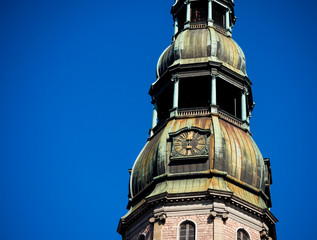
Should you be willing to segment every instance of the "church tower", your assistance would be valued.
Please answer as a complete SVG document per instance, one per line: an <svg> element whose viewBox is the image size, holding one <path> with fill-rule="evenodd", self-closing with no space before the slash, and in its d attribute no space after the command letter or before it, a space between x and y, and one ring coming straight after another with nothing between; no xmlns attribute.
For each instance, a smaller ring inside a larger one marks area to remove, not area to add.
<svg viewBox="0 0 317 240"><path fill-rule="evenodd" d="M128 213L120 219L118 230L124 240L261 240L276 239L275 224L277 220L270 211L271 204L270 187L272 183L270 160L263 157L250 132L250 118L254 105L250 81L246 72L246 63L243 51L232 38L232 29L235 23L234 6L233 0L176 0L171 10L174 21L174 31L173 40L159 58L156 71L156 81L151 85L149 93L152 97L153 111L152 126L148 140L136 160L130 173Z"/></svg>

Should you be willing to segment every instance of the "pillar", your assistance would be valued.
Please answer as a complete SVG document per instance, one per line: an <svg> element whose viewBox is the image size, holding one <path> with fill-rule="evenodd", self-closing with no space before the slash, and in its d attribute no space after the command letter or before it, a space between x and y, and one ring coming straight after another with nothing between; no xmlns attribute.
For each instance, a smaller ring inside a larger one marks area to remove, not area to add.
<svg viewBox="0 0 317 240"><path fill-rule="evenodd" d="M173 108L178 108L179 92L179 81L178 77L175 77L174 80L174 87L173 102Z"/></svg>
<svg viewBox="0 0 317 240"><path fill-rule="evenodd" d="M179 18L175 17L174 24L174 38L175 36L178 32L178 19Z"/></svg>
<svg viewBox="0 0 317 240"><path fill-rule="evenodd" d="M153 236L153 240L162 240L162 231L163 225L158 222L156 222L154 223Z"/></svg>
<svg viewBox="0 0 317 240"><path fill-rule="evenodd" d="M151 136L154 134L153 130L157 125L157 119L158 121L157 116L158 118L157 111L157 106L156 102L153 102L153 108L152 121Z"/></svg>
<svg viewBox="0 0 317 240"><path fill-rule="evenodd" d="M186 24L189 24L190 23L191 11L191 4L190 0L187 0L187 4L186 17Z"/></svg>
<svg viewBox="0 0 317 240"><path fill-rule="evenodd" d="M214 226L213 232L214 236L213 240L223 240L224 238L224 224L222 218L219 216L217 216L214 220L213 224Z"/></svg>
<svg viewBox="0 0 317 240"><path fill-rule="evenodd" d="M229 32L230 30L230 11L231 10L227 9L226 14L226 28Z"/></svg>
<svg viewBox="0 0 317 240"><path fill-rule="evenodd" d="M208 0L208 25L212 25L213 20L212 17L212 6L213 0Z"/></svg>
<svg viewBox="0 0 317 240"><path fill-rule="evenodd" d="M218 77L214 74L212 74L211 77L211 111L212 113L216 113L217 111L217 104L216 87L216 77Z"/></svg>
<svg viewBox="0 0 317 240"><path fill-rule="evenodd" d="M211 104L213 105L217 105L216 98L216 75L212 75L212 79L211 86L212 90L211 88Z"/></svg>
<svg viewBox="0 0 317 240"><path fill-rule="evenodd" d="M246 92L247 91L243 90L241 96L241 117L242 121L246 121L247 119L246 103Z"/></svg>
<svg viewBox="0 0 317 240"><path fill-rule="evenodd" d="M178 107L179 95L179 78L178 76L174 76L173 75L172 80L174 83L173 101L173 107L170 115L171 117L176 116L177 116Z"/></svg>

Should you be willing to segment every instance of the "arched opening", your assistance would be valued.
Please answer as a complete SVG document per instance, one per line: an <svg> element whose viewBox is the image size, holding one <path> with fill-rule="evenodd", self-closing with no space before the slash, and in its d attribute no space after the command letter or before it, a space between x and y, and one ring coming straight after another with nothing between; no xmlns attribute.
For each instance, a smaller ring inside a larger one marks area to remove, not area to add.
<svg viewBox="0 0 317 240"><path fill-rule="evenodd" d="M241 89L240 89L229 83L221 79L217 79L217 105L219 106L220 110L224 111L237 118L241 119Z"/></svg>
<svg viewBox="0 0 317 240"><path fill-rule="evenodd" d="M176 17L178 20L178 30L179 32L183 30L184 29L184 25L186 20L186 7L183 6L179 11L176 16Z"/></svg>
<svg viewBox="0 0 317 240"><path fill-rule="evenodd" d="M249 234L243 229L239 229L237 232L237 240L250 240Z"/></svg>
<svg viewBox="0 0 317 240"><path fill-rule="evenodd" d="M180 88L179 93L179 107L180 109L193 108L207 108L210 106L211 92L211 84L210 77L196 77L192 78L185 78L180 80L179 87Z"/></svg>
<svg viewBox="0 0 317 240"><path fill-rule="evenodd" d="M171 84L165 88L157 97L157 103L158 121L159 123L163 121L168 118L169 118L170 114L170 109L172 109L173 97L173 84Z"/></svg>
<svg viewBox="0 0 317 240"><path fill-rule="evenodd" d="M195 224L193 222L189 221L185 221L180 225L179 232L179 240L195 240Z"/></svg>
<svg viewBox="0 0 317 240"><path fill-rule="evenodd" d="M221 27L225 28L226 26L226 13L227 9L220 5L214 2L213 1L212 9L212 13L214 24L215 24Z"/></svg>
<svg viewBox="0 0 317 240"><path fill-rule="evenodd" d="M208 1L198 1L196 2L192 2L191 5L191 22L194 23L206 23L207 21L207 17Z"/></svg>

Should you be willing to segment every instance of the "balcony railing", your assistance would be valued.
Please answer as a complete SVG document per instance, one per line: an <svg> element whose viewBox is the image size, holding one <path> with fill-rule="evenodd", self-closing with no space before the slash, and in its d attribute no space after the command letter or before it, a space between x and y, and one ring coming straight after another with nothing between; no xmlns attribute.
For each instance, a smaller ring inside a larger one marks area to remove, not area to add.
<svg viewBox="0 0 317 240"><path fill-rule="evenodd" d="M206 115L210 114L210 109L207 107L203 107L205 108L188 108L178 109L178 116L182 117L185 116L193 116Z"/></svg>
<svg viewBox="0 0 317 240"><path fill-rule="evenodd" d="M207 27L207 23L205 22L191 22L190 27L191 29L206 28Z"/></svg>
<svg viewBox="0 0 317 240"><path fill-rule="evenodd" d="M227 33L227 30L224 28L220 26L214 24L214 29L220 33L224 35L228 34Z"/></svg>
<svg viewBox="0 0 317 240"><path fill-rule="evenodd" d="M198 107L196 108L182 108L178 109L177 114L178 117L183 117L202 116L206 116L211 114L210 108L208 107ZM219 118L220 118L235 125L239 127L243 127L243 122L242 120L227 112L218 108L217 113L219 114ZM166 115L165 116L165 117L160 119L157 125L153 130L154 134L158 131L169 121L170 117Z"/></svg>
<svg viewBox="0 0 317 240"><path fill-rule="evenodd" d="M241 119L238 118L222 110L218 109L218 111L219 117L229 122L241 127L243 123L241 120Z"/></svg>

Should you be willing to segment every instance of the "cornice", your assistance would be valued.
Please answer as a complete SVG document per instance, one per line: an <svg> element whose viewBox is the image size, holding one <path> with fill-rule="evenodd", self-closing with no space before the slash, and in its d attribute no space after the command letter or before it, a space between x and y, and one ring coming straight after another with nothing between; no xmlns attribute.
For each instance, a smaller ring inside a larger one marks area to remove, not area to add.
<svg viewBox="0 0 317 240"><path fill-rule="evenodd" d="M233 214L233 209L252 218L257 219L262 222L266 222L270 225L274 225L278 221L269 209L262 209L251 204L227 192L213 191L209 191L202 193L180 194L163 194L145 200L145 203L125 217L120 219L120 223L117 231L121 233L126 229L137 221L147 213L149 217L151 223L159 220L165 222L166 217L170 215L169 211L163 210L167 207L176 206L187 206L186 211L191 214L195 214L199 213L204 214L210 213L214 217L220 214L229 213L229 215L226 215L224 220L231 217L230 213ZM215 214L214 204L217 202L221 202L225 205L224 211ZM196 204L195 209L191 210L188 206ZM205 207L197 208L197 204L200 204ZM153 210L158 208L162 210L156 211ZM210 207L206 207L207 203ZM149 214L149 210L153 212ZM178 215L182 215L180 212Z"/></svg>

